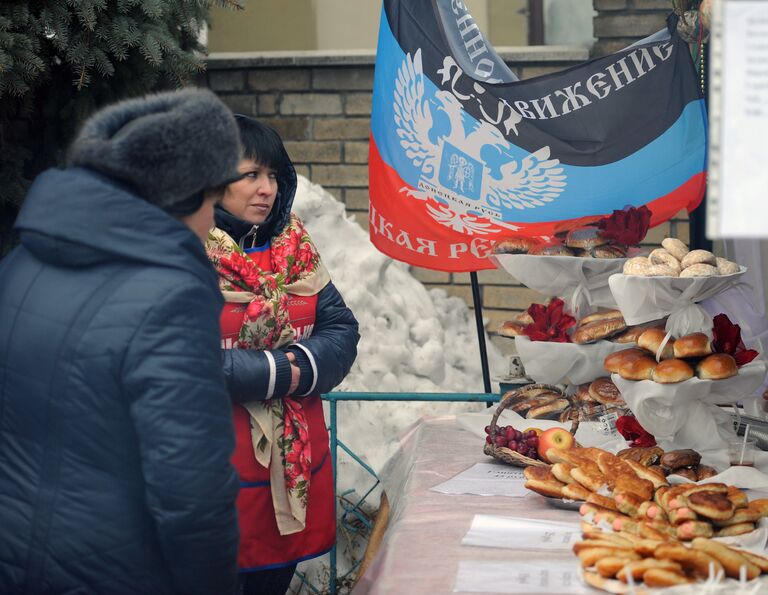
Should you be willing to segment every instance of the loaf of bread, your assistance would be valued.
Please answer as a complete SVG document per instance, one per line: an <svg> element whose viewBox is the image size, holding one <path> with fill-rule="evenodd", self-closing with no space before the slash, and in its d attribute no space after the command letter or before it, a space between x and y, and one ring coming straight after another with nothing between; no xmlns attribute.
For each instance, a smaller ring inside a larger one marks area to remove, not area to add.
<svg viewBox="0 0 768 595"><path fill-rule="evenodd" d="M731 355L722 353L716 353L708 356L697 365L696 372L697 376L702 379L717 380L729 378L738 374L738 367L735 360Z"/></svg>
<svg viewBox="0 0 768 595"><path fill-rule="evenodd" d="M494 249L495 253L500 254L525 254L540 242L531 238L519 237L521 238L507 238L496 243Z"/></svg>
<svg viewBox="0 0 768 595"><path fill-rule="evenodd" d="M607 310L609 311L598 312L587 315L580 319L577 326L579 327L593 322L618 318L623 318L620 310Z"/></svg>
<svg viewBox="0 0 768 595"><path fill-rule="evenodd" d="M592 342L610 337L626 329L626 324L623 318L611 318L613 319L600 320L587 324L578 328L572 335L572 341L577 344L583 344Z"/></svg>

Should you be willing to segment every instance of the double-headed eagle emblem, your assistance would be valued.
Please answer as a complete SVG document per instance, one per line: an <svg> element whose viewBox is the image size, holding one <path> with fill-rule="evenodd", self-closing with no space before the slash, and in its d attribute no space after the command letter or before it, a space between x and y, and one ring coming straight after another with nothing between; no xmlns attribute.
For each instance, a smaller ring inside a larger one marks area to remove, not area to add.
<svg viewBox="0 0 768 595"><path fill-rule="evenodd" d="M483 157L490 151L499 156L508 155L511 145L496 127L482 119L472 131L465 132L462 104L451 91L441 89L435 93L435 104L424 98L424 77L420 48L412 57L408 53L398 71L394 95L394 118L397 134L406 156L420 170L421 176L417 189L407 187L400 190L410 197L424 201L429 214L440 223L462 233L484 235L520 227L504 222L503 211L540 207L556 199L566 186L566 176L557 159L550 159L549 147L543 147L519 160L506 159L492 171ZM435 107L446 114L450 128L447 133L436 129L431 110Z"/></svg>

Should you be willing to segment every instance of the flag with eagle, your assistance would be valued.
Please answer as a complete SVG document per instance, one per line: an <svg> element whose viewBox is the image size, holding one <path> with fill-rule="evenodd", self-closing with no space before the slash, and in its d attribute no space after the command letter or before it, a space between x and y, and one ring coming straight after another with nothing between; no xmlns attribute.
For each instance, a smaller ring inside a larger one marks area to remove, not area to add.
<svg viewBox="0 0 768 595"><path fill-rule="evenodd" d="M410 264L436 270L462 272L493 268L487 256L495 240L515 236L547 236L594 221L623 207L645 205L652 211L651 226L659 225L684 209L690 211L700 204L705 192L706 111L688 46L676 33L675 16L670 17L668 28L621 51L559 72L519 81L483 35L461 0L384 0L376 59L369 158L370 234L374 246L391 257Z"/></svg>

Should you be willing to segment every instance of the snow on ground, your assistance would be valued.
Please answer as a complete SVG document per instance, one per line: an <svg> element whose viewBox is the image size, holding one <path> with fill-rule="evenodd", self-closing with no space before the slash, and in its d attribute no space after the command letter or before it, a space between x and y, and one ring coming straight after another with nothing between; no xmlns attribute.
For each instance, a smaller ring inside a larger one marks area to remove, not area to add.
<svg viewBox="0 0 768 595"><path fill-rule="evenodd" d="M336 391L361 392L484 392L474 314L460 298L448 296L443 289L428 290L410 274L407 265L396 262L378 251L371 243L366 232L345 212L345 206L322 188L300 175L294 210L304 221L336 286L359 321L361 338L358 347L358 357L349 375ZM424 415L440 415L484 407L480 404L420 402L341 402L338 407L338 436L377 472L397 447L398 439L405 429ZM339 492L354 488L362 495L372 483L369 475L348 457L339 456ZM487 344L492 377L505 371L505 360L489 340ZM375 508L378 504L378 493L371 500Z"/></svg>

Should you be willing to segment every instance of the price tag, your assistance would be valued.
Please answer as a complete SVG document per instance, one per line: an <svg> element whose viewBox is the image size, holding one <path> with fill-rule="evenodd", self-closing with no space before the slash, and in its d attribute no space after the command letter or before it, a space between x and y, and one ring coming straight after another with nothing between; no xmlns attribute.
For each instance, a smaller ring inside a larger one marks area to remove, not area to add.
<svg viewBox="0 0 768 595"><path fill-rule="evenodd" d="M619 416L618 412L612 411L614 412L609 412L602 415L598 418L600 425L600 431L605 435L618 435L618 432L616 428L616 422Z"/></svg>

